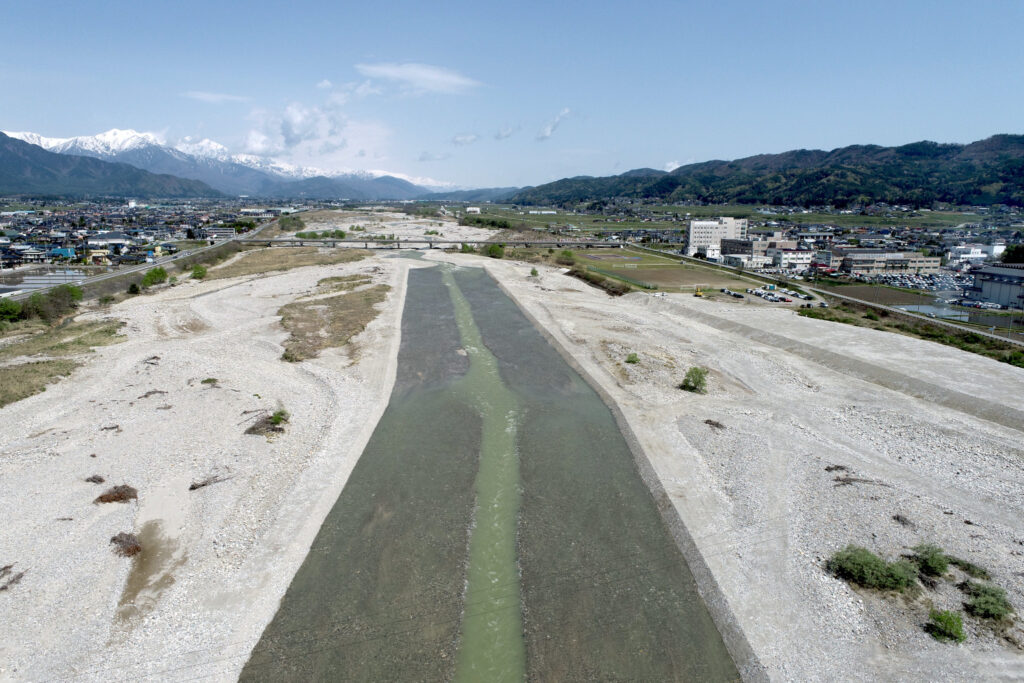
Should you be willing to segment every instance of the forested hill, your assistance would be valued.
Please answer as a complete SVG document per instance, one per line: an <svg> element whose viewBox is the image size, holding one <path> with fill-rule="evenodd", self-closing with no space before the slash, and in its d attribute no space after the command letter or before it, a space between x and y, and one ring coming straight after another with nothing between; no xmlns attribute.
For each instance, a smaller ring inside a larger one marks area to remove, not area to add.
<svg viewBox="0 0 1024 683"><path fill-rule="evenodd" d="M712 203L739 203L787 205L843 205L881 201L926 206L936 201L960 204L1024 204L1024 135L999 135L965 145L924 141L896 147L857 145L831 150L798 150L777 154L759 155L733 161L710 161L682 166L670 172L642 169L610 177L576 177L523 189L510 200L522 204L558 204L618 197L642 198L670 202L697 201Z"/></svg>

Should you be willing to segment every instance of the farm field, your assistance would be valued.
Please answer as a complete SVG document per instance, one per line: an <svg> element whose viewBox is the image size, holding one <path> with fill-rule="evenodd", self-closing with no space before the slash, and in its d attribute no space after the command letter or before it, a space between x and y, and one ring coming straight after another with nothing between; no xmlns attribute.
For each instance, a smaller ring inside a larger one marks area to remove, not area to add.
<svg viewBox="0 0 1024 683"><path fill-rule="evenodd" d="M579 265L595 269L604 274L648 283L669 291L691 291L697 286L715 289L725 288L742 289L753 286L752 282L729 272L683 263L656 255L612 248L613 249L594 249L576 252L577 261Z"/></svg>
<svg viewBox="0 0 1024 683"><path fill-rule="evenodd" d="M824 286L819 282L815 286L846 296L885 305L927 304L932 302L936 295L931 292L913 293L908 291L890 287L867 285L849 285L837 287Z"/></svg>

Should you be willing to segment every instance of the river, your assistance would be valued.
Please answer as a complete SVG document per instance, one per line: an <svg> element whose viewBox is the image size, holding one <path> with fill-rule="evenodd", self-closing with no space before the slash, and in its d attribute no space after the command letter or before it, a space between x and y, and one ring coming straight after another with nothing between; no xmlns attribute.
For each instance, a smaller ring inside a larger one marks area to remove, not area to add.
<svg viewBox="0 0 1024 683"><path fill-rule="evenodd" d="M607 405L546 341L483 269L440 266L410 271L397 378L388 408L243 672L242 680L456 680L460 681L585 680L738 680L738 673Z"/></svg>

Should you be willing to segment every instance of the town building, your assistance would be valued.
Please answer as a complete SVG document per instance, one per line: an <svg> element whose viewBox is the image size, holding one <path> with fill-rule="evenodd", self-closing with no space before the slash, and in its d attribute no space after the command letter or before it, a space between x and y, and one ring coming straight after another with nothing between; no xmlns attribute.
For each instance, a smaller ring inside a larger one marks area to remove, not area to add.
<svg viewBox="0 0 1024 683"><path fill-rule="evenodd" d="M994 303L1007 308L1024 308L1024 264L993 264L975 270L970 273L974 276L974 285L966 289L967 297L973 300Z"/></svg>
<svg viewBox="0 0 1024 683"><path fill-rule="evenodd" d="M687 236L686 254L692 256L699 254L707 256L709 246L715 251L720 250L722 239L747 239L748 219L739 219L727 217L710 220L691 220Z"/></svg>
<svg viewBox="0 0 1024 683"><path fill-rule="evenodd" d="M855 249L841 250L842 259L840 269L844 272L859 275L868 275L902 273L926 274L939 272L941 259L937 257L928 257L916 252L891 251L883 249Z"/></svg>
<svg viewBox="0 0 1024 683"><path fill-rule="evenodd" d="M789 248L768 248L766 255L775 267L781 268L801 270L810 267L814 253L808 250L800 250Z"/></svg>
<svg viewBox="0 0 1024 683"><path fill-rule="evenodd" d="M766 256L769 248L794 249L798 246L796 240L784 240L780 238L766 239L743 239L723 238L720 244L720 249L723 256L733 255L746 256Z"/></svg>
<svg viewBox="0 0 1024 683"><path fill-rule="evenodd" d="M742 254L730 254L722 256L724 265L733 267L751 269L756 269L765 267L771 265L771 260L765 256L761 255L755 255L751 256Z"/></svg>

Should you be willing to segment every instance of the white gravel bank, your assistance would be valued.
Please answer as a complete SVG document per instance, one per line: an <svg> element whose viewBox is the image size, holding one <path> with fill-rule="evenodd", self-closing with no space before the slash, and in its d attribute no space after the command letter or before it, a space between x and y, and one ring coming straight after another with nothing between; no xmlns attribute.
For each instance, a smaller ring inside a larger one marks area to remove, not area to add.
<svg viewBox="0 0 1024 683"><path fill-rule="evenodd" d="M973 618L964 617L969 639L962 645L939 644L922 630L930 606L961 610L963 595L948 582L912 601L859 592L826 573L823 562L836 550L852 542L894 559L920 542L935 542L951 553L987 568L1018 610L1024 609L1024 424L1012 422L1024 394L1024 370L944 346L897 335L798 317L792 310L636 292L616 300L552 268L538 266L540 277L529 277L531 265L437 253L428 257L485 267L558 340L617 403L641 443L662 484L705 559L757 657L774 680L1024 680L1024 652L1002 640ZM710 368L708 395L692 395L675 388L692 364ZM926 381L933 400L917 398L918 386L900 390L900 375ZM1002 422L980 419L972 398L983 399ZM832 353L858 360L855 368L832 367ZM861 480L845 485L834 478L843 474ZM624 363L630 351L640 354L639 364ZM748 326L756 329L757 342L743 331ZM912 526L893 520L900 513ZM1019 625L1013 634L1024 643Z"/></svg>
<svg viewBox="0 0 1024 683"><path fill-rule="evenodd" d="M395 374L407 260L373 259L341 265L299 269L262 277L186 283L89 315L126 320L126 342L98 350L85 366L44 393L0 409L0 520L0 563L26 573L21 582L0 594L0 680L193 680L234 680L261 634L385 408ZM296 364L280 361L285 334L275 313L282 305L312 290L320 277L364 273L393 287L377 319L356 339L357 359L340 350L328 350L317 360ZM281 405L292 415L286 431L272 439L242 434L260 410L272 411ZM108 540L117 532L136 532L151 551L145 564L115 556ZM139 489L137 503L95 505L91 501L110 485L123 483ZM190 492L190 484L215 474L226 480ZM83 480L96 473L108 480L100 486ZM133 565L145 570L129 578Z"/></svg>

